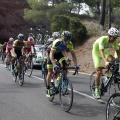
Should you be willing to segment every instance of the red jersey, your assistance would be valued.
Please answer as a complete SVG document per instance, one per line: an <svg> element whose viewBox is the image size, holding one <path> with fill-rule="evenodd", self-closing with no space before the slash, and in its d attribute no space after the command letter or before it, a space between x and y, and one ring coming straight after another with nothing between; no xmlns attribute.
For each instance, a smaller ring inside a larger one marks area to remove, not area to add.
<svg viewBox="0 0 120 120"><path fill-rule="evenodd" d="M6 52L10 52L12 48L13 44L13 42L8 41L7 44L6 48Z"/></svg>
<svg viewBox="0 0 120 120"><path fill-rule="evenodd" d="M27 41L26 42L28 52L31 52L31 47L34 47L35 46L33 42Z"/></svg>

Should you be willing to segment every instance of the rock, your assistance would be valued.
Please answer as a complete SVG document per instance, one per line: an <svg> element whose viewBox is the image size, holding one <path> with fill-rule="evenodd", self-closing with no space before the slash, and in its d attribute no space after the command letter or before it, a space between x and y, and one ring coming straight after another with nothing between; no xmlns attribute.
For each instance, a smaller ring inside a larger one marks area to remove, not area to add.
<svg viewBox="0 0 120 120"><path fill-rule="evenodd" d="M24 8L28 8L29 6L26 0L0 0L0 42L7 41L8 41L9 37L11 37L16 38L19 33L22 33L26 35L28 34L27 31L28 27L29 29L29 24L25 21L23 17L24 13Z"/></svg>

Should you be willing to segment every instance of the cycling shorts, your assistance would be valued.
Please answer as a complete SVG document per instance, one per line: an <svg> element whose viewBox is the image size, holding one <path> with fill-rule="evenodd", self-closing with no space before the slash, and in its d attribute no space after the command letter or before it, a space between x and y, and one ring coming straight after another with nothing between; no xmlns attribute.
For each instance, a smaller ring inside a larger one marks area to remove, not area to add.
<svg viewBox="0 0 120 120"><path fill-rule="evenodd" d="M93 47L92 54L92 56L95 69L96 68L103 66L102 65L101 61L102 59L100 55L100 53L95 51ZM106 59L109 55L112 55L106 50L104 50L104 55Z"/></svg>
<svg viewBox="0 0 120 120"><path fill-rule="evenodd" d="M7 52L11 52L11 49L13 48L7 48Z"/></svg>
<svg viewBox="0 0 120 120"><path fill-rule="evenodd" d="M17 55L18 60L20 57L21 55L22 57L22 51L20 50L15 49L15 52Z"/></svg>
<svg viewBox="0 0 120 120"><path fill-rule="evenodd" d="M62 53L63 52L58 52L60 53L56 53L55 52L54 57L58 62L64 66L67 65L66 60L66 59ZM49 56L48 55L47 64L47 68L53 68L53 65L51 61Z"/></svg>

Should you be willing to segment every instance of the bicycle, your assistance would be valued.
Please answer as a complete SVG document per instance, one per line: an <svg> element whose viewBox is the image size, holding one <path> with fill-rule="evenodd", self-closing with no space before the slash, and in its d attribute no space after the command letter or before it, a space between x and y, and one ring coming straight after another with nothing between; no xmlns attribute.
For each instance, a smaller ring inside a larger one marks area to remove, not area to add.
<svg viewBox="0 0 120 120"><path fill-rule="evenodd" d="M47 85L46 81L47 73L48 73L47 66L47 61L46 61L42 63L41 70L42 76L44 80L45 86Z"/></svg>
<svg viewBox="0 0 120 120"><path fill-rule="evenodd" d="M6 52L3 52L2 55L2 59L3 63L4 63L6 56Z"/></svg>
<svg viewBox="0 0 120 120"><path fill-rule="evenodd" d="M30 55L32 56L29 56L25 62L24 61L25 67L24 66L25 70L24 69L25 73L27 73L28 77L31 77L33 70L33 63L32 59L34 55Z"/></svg>
<svg viewBox="0 0 120 120"><path fill-rule="evenodd" d="M6 56L8 60L7 61L7 68L10 72L11 68L11 53L7 53L7 56Z"/></svg>
<svg viewBox="0 0 120 120"><path fill-rule="evenodd" d="M109 95L111 95L116 92L119 91L120 91L120 80L119 67L119 63L114 62L116 63L112 64L110 64L108 68L101 67L103 68L101 69L107 69L106 73L110 73L112 75L109 77L107 77L103 75L101 75L100 79L100 83L99 87L101 95L102 97L105 93L105 91L106 93L109 88ZM90 77L90 90L93 97L95 98L94 92L95 90L95 78L96 72L93 72Z"/></svg>
<svg viewBox="0 0 120 120"><path fill-rule="evenodd" d="M18 75L19 77L19 85L22 86L24 82L24 72L25 74L24 70L25 68L24 67L23 60L24 62L24 57L21 56L20 58L15 60L14 67L13 79L15 83L17 80Z"/></svg>
<svg viewBox="0 0 120 120"><path fill-rule="evenodd" d="M107 103L106 108L106 120L120 120L120 92L116 93L115 93L111 95Z"/></svg>
<svg viewBox="0 0 120 120"><path fill-rule="evenodd" d="M65 70L69 69L73 69L73 67L69 67L65 68L61 68L57 71L54 72L53 76L53 80L54 82L51 83L50 88L50 95L51 97L47 99L51 102L52 102L55 96L55 95L59 94L60 104L62 108L65 112L67 112L71 109L73 102L73 87L71 82L67 77L65 73ZM57 86L55 86L55 81L57 75L60 75L60 79L57 84Z"/></svg>

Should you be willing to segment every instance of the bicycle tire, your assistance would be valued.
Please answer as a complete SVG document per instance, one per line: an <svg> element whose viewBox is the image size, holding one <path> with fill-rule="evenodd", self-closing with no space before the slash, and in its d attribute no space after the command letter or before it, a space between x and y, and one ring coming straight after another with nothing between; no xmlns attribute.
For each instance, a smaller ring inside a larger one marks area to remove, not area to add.
<svg viewBox="0 0 120 120"><path fill-rule="evenodd" d="M27 69L26 70L28 77L31 77L33 70L33 61L32 60L28 62Z"/></svg>
<svg viewBox="0 0 120 120"><path fill-rule="evenodd" d="M16 67L15 67L13 75L13 79L15 83L17 80L18 72Z"/></svg>
<svg viewBox="0 0 120 120"><path fill-rule="evenodd" d="M120 91L120 83L118 82L116 82L115 84L114 79L111 84L109 86L109 96L113 95L112 94Z"/></svg>
<svg viewBox="0 0 120 120"><path fill-rule="evenodd" d="M24 82L24 70L22 70L22 79L20 80L19 78L19 85L22 86Z"/></svg>
<svg viewBox="0 0 120 120"><path fill-rule="evenodd" d="M67 112L71 109L73 102L73 87L71 82L68 78L64 80L61 81L63 82L60 82L59 93L60 102L62 109L66 112ZM71 96L68 98L69 94ZM67 99L65 99L66 97Z"/></svg>
<svg viewBox="0 0 120 120"><path fill-rule="evenodd" d="M47 83L46 78L47 76L44 72L43 76L45 77L43 77L45 85L45 87L47 87Z"/></svg>
<svg viewBox="0 0 120 120"><path fill-rule="evenodd" d="M6 55L5 56L5 52L2 56L2 60L3 62L4 63Z"/></svg>
<svg viewBox="0 0 120 120"><path fill-rule="evenodd" d="M9 61L7 65L7 68L10 72L11 68L11 61Z"/></svg>
<svg viewBox="0 0 120 120"><path fill-rule="evenodd" d="M120 92L118 93L116 93L112 94L108 100L106 107L106 120L120 120L120 97ZM116 103L112 101L116 101L113 99L116 99L116 97L119 101L116 102L119 104L119 105L115 104ZM119 98L117 98L117 97L118 97ZM118 115L119 115L119 116L118 117Z"/></svg>
<svg viewBox="0 0 120 120"><path fill-rule="evenodd" d="M94 92L95 90L95 82L93 76L95 76L96 72L94 71L90 76L90 90L93 97L95 98Z"/></svg>

